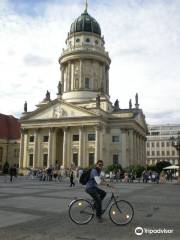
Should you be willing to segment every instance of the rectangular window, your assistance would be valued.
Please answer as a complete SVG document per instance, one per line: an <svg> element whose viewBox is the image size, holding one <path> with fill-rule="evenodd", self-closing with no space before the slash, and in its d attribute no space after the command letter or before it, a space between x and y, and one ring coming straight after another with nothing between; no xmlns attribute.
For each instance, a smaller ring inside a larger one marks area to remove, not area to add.
<svg viewBox="0 0 180 240"><path fill-rule="evenodd" d="M167 156L171 155L170 154L169 150L168 152L167 150Z"/></svg>
<svg viewBox="0 0 180 240"><path fill-rule="evenodd" d="M113 154L113 164L117 165L119 163L119 159L118 154Z"/></svg>
<svg viewBox="0 0 180 240"><path fill-rule="evenodd" d="M95 134L93 133L89 134L88 135L88 141L95 141L96 139Z"/></svg>
<svg viewBox="0 0 180 240"><path fill-rule="evenodd" d="M73 137L73 141L79 141L79 134L74 134Z"/></svg>
<svg viewBox="0 0 180 240"><path fill-rule="evenodd" d="M154 147L154 142L153 143L152 141L151 146Z"/></svg>
<svg viewBox="0 0 180 240"><path fill-rule="evenodd" d="M34 136L30 136L29 138L29 142L34 142Z"/></svg>
<svg viewBox="0 0 180 240"><path fill-rule="evenodd" d="M73 162L76 168L78 165L78 153L73 153Z"/></svg>
<svg viewBox="0 0 180 240"><path fill-rule="evenodd" d="M147 152L147 156L150 156L150 152L148 150Z"/></svg>
<svg viewBox="0 0 180 240"><path fill-rule="evenodd" d="M172 156L175 156L175 151L173 149L172 154Z"/></svg>
<svg viewBox="0 0 180 240"><path fill-rule="evenodd" d="M160 154L159 150L158 152L157 150L157 156L161 155Z"/></svg>
<svg viewBox="0 0 180 240"><path fill-rule="evenodd" d="M148 141L147 143L147 147L151 146L150 145Z"/></svg>
<svg viewBox="0 0 180 240"><path fill-rule="evenodd" d="M166 146L169 147L170 145L169 141L168 143L167 141Z"/></svg>
<svg viewBox="0 0 180 240"><path fill-rule="evenodd" d="M33 154L29 154L29 166L32 167L33 167Z"/></svg>
<svg viewBox="0 0 180 240"><path fill-rule="evenodd" d="M162 156L166 155L165 154L164 150L163 152L162 150Z"/></svg>
<svg viewBox="0 0 180 240"><path fill-rule="evenodd" d="M43 142L48 142L49 138L49 136L45 135L47 136L43 136Z"/></svg>
<svg viewBox="0 0 180 240"><path fill-rule="evenodd" d="M89 153L89 167L92 167L94 164L95 158L95 154L93 153Z"/></svg>
<svg viewBox="0 0 180 240"><path fill-rule="evenodd" d="M159 147L159 142L157 142L156 145L156 147Z"/></svg>
<svg viewBox="0 0 180 240"><path fill-rule="evenodd" d="M119 136L112 136L112 141L113 143L118 142L119 142Z"/></svg>
<svg viewBox="0 0 180 240"><path fill-rule="evenodd" d="M89 78L85 78L85 88L88 89L90 88L90 82Z"/></svg>
<svg viewBox="0 0 180 240"><path fill-rule="evenodd" d="M161 147L164 147L164 142L162 142L161 145Z"/></svg>
<svg viewBox="0 0 180 240"><path fill-rule="evenodd" d="M155 154L154 150L153 152L152 150L152 156L156 155Z"/></svg>
<svg viewBox="0 0 180 240"><path fill-rule="evenodd" d="M48 159L48 154L43 154L43 167L47 167Z"/></svg>

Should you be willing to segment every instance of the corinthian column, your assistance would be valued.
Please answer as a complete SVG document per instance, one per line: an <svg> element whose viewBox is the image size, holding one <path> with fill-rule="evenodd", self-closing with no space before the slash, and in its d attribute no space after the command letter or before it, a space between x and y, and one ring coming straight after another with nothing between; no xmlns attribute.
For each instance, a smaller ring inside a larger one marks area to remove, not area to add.
<svg viewBox="0 0 180 240"><path fill-rule="evenodd" d="M19 167L22 168L23 168L23 162L24 158L23 160L24 152L24 129L21 129L21 136L20 147L19 162Z"/></svg>
<svg viewBox="0 0 180 240"><path fill-rule="evenodd" d="M62 129L64 130L63 145L63 166L66 167L67 167L67 128Z"/></svg>
<svg viewBox="0 0 180 240"><path fill-rule="evenodd" d="M53 129L51 128L50 127L49 132L48 147L48 165L47 163L48 167L51 165L52 165L52 148L53 134Z"/></svg>
<svg viewBox="0 0 180 240"><path fill-rule="evenodd" d="M95 150L95 157L96 163L99 159L99 155L100 151L99 152L100 148L99 150L100 146L100 141L99 137L100 133L100 126L97 126L96 129L96 135Z"/></svg>
<svg viewBox="0 0 180 240"><path fill-rule="evenodd" d="M82 165L83 153L83 127L80 127L79 132L79 152L78 156L79 154L78 163L78 167L82 167L83 163Z"/></svg>

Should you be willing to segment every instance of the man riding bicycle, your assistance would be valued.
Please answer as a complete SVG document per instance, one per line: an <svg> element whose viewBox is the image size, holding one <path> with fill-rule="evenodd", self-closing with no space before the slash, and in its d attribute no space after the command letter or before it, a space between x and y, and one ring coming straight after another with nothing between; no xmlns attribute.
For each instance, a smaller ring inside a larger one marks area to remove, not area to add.
<svg viewBox="0 0 180 240"><path fill-rule="evenodd" d="M103 219L101 219L102 211L102 201L105 197L106 196L106 192L98 187L98 185L102 185L112 187L112 186L104 181L103 180L102 182L100 177L103 166L103 162L102 160L98 160L96 164L96 167L91 170L89 179L86 185L86 192L93 198L95 202L96 214L97 219L100 221Z"/></svg>

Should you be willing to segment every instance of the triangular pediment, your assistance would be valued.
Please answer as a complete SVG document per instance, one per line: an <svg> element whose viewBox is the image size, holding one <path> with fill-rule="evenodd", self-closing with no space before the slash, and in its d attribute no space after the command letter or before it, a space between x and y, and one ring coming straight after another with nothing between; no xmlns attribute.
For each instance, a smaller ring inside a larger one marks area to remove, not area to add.
<svg viewBox="0 0 180 240"><path fill-rule="evenodd" d="M80 117L86 117L97 116L96 114L90 111L72 104L65 102L62 100L57 100L50 103L45 106L41 107L33 112L32 112L22 119L31 120L35 120L54 119L60 119Z"/></svg>

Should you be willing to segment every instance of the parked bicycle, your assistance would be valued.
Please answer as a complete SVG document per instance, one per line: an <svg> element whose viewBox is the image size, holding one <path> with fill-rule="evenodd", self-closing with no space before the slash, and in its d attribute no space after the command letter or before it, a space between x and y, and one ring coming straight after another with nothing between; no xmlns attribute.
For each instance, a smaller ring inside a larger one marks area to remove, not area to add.
<svg viewBox="0 0 180 240"><path fill-rule="evenodd" d="M109 212L109 216L112 222L116 224L117 225L125 225L129 224L132 220L134 215L134 211L133 207L128 201L122 200L121 200L112 193L110 198L105 205L104 209L102 210L102 214L104 214L110 205ZM80 199L76 199L72 201L69 205L69 216L72 221L77 224L82 225L89 223L93 218L95 215L95 205L93 200L88 200L81 198Z"/></svg>

